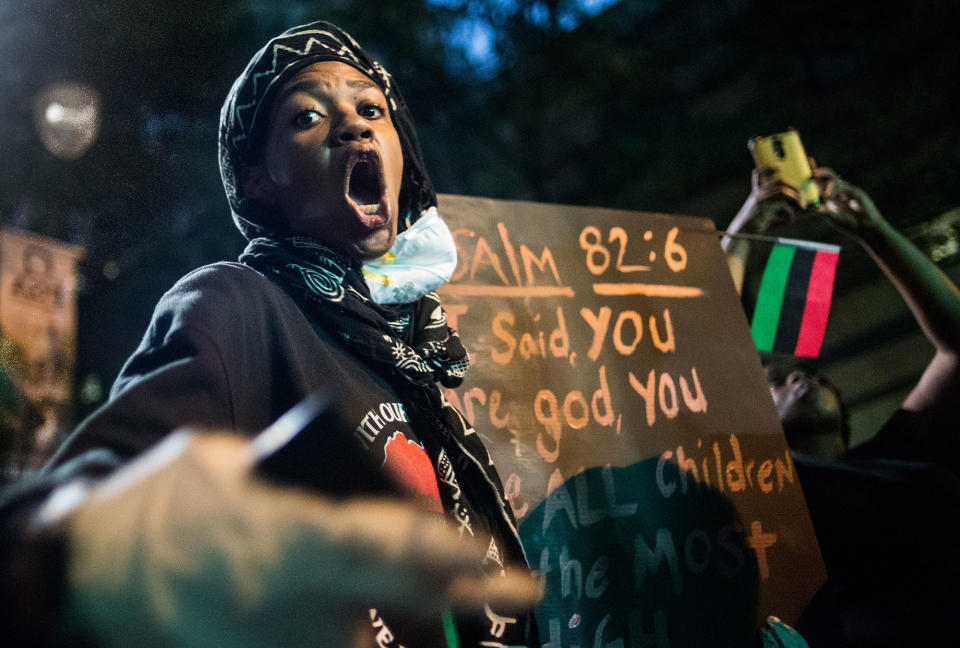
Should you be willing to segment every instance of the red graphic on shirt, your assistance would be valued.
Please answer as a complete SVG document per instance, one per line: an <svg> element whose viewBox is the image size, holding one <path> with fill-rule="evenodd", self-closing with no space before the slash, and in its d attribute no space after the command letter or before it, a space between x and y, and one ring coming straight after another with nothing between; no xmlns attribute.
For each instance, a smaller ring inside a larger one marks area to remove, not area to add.
<svg viewBox="0 0 960 648"><path fill-rule="evenodd" d="M405 488L410 490L425 511L443 512L436 475L426 452L420 444L406 438L402 432L397 432L387 439L384 449L385 456L383 468Z"/></svg>

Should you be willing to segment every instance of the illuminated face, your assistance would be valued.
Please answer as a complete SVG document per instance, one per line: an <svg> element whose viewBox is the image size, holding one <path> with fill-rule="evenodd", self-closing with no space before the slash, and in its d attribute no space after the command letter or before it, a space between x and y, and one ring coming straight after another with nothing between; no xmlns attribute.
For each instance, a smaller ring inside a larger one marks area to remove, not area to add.
<svg viewBox="0 0 960 648"><path fill-rule="evenodd" d="M810 436L827 433L839 433L842 425L842 412L839 396L832 384L824 378L799 367L767 368L767 376L771 395L789 441L791 437Z"/></svg>
<svg viewBox="0 0 960 648"><path fill-rule="evenodd" d="M363 261L380 257L390 249L397 234L399 195L403 169L403 156L398 134L392 122L384 93L372 80L355 68L338 61L321 61L300 69L279 89L268 116L265 144L261 164L244 169L243 186L245 195L277 209L291 234L310 236L352 259Z"/></svg>

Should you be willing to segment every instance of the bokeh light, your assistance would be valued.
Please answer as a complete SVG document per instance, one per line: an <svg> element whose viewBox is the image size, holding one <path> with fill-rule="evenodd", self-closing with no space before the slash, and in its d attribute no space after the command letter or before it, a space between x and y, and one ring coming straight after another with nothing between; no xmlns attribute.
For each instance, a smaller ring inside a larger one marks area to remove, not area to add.
<svg viewBox="0 0 960 648"><path fill-rule="evenodd" d="M34 115L37 132L47 151L58 158L70 160L80 158L96 140L99 131L101 100L96 90L85 84L70 82L61 82L48 85L38 96L35 103Z"/></svg>

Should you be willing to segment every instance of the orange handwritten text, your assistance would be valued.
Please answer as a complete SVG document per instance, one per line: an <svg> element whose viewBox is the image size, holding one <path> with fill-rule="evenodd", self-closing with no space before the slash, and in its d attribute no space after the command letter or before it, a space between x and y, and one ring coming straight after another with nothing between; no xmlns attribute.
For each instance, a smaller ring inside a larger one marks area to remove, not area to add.
<svg viewBox="0 0 960 648"><path fill-rule="evenodd" d="M491 347L491 358L498 364L507 364L513 359L516 350L525 361L533 357L545 358L549 355L558 358L568 357L570 348L569 337L562 308L556 307L556 326L546 335L545 331L525 332L520 335L518 340L514 333L515 315L508 311L500 311L493 317L492 328L494 336L504 344L502 348ZM533 318L535 323L541 321L539 312Z"/></svg>
<svg viewBox="0 0 960 648"><path fill-rule="evenodd" d="M784 451L783 459L777 458L754 459L750 457L744 458L740 443L736 436L731 433L727 444L713 443L708 450L698 438L696 448L686 448L679 444L674 451L669 449L660 454L656 471L656 485L661 495L668 498L676 494L686 494L692 490L698 490L701 485L723 492L727 491L734 493L757 489L764 494L783 491L786 484L795 485L794 467L788 451ZM668 464L675 464L679 470L666 470Z"/></svg>
<svg viewBox="0 0 960 648"><path fill-rule="evenodd" d="M497 224L498 238L492 243L485 238L468 229L458 229L452 232L458 254L458 265L449 283L439 289L440 293L465 296L549 297L559 296L574 297L574 291L562 281L553 255L549 247L542 247L538 255L522 243L517 251L511 241L506 227L502 222ZM470 281L462 285L461 281Z"/></svg>
<svg viewBox="0 0 960 648"><path fill-rule="evenodd" d="M540 389L533 400L534 416L545 430L537 434L536 445L539 454L546 461L551 463L556 461L559 455L564 426L577 430L586 427L592 420L595 424L605 427L613 427L616 419L606 374L605 366L601 365L598 371L599 386L588 402L586 396L579 390L570 391L562 398L562 404L555 393L548 389Z"/></svg>
<svg viewBox="0 0 960 648"><path fill-rule="evenodd" d="M653 368L649 371L644 382L637 378L633 372L628 372L628 383L644 401L647 426L652 426L655 422L658 409L668 419L675 419L679 414L681 402L692 413L706 413L708 403L701 386L696 369L690 368L691 379L690 383L683 375L678 377L682 401L678 398L677 383L669 373L663 372L658 376Z"/></svg>
<svg viewBox="0 0 960 648"><path fill-rule="evenodd" d="M612 344L620 355L631 355L642 340L644 328L642 316L635 311L626 310L619 313L614 323L611 338ZM580 313L582 318L590 327L593 333L592 342L587 354L591 360L596 360L602 352L612 317L612 310L605 306L595 313L587 307L581 308ZM663 309L663 330L662 334L654 316L650 315L647 321L651 340L654 346L664 354L675 350L675 344L673 328L669 310Z"/></svg>

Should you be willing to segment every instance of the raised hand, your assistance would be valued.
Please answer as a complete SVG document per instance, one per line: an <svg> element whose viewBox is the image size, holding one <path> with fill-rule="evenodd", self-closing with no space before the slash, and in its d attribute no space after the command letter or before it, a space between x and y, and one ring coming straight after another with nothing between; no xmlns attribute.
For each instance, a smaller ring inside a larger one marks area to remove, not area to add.
<svg viewBox="0 0 960 648"><path fill-rule="evenodd" d="M311 646L348 646L361 624L369 624L367 609L381 606L420 618L438 618L442 607L465 608L480 611L487 601L501 610L532 607L540 590L528 573L482 578L477 568L486 548L466 543L435 514L425 513L402 501L359 498L334 500L295 488L275 486L254 475L249 441L231 434L180 431L91 490L61 491L40 515L50 524L62 524L68 535L67 618L104 645Z"/></svg>
<svg viewBox="0 0 960 648"><path fill-rule="evenodd" d="M821 195L821 204L815 211L829 223L842 231L862 240L875 234L878 228L885 226L886 222L867 193L862 189L844 180L831 169L824 167L814 168L813 176L820 189Z"/></svg>

